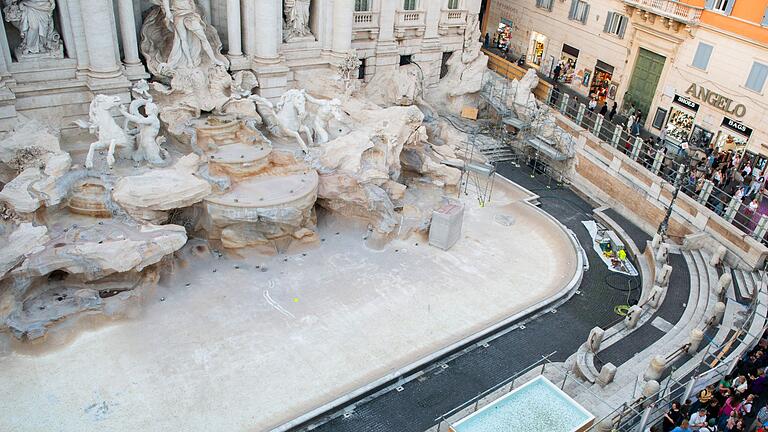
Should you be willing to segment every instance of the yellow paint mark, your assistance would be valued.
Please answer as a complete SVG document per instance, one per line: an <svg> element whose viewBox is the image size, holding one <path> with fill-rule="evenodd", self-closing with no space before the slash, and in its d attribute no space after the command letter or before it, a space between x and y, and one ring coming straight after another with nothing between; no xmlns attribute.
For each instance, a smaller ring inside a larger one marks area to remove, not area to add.
<svg viewBox="0 0 768 432"><path fill-rule="evenodd" d="M293 302L297 303L298 301L299 303L299 299L297 298L293 298Z"/></svg>

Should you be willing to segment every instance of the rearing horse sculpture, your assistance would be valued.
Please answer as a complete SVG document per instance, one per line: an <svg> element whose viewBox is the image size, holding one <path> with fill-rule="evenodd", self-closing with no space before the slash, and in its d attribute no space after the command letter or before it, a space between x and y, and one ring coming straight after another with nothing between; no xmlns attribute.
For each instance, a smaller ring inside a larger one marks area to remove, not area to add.
<svg viewBox="0 0 768 432"><path fill-rule="evenodd" d="M89 111L89 121L87 122L78 119L75 123L81 128L88 129L91 134L98 134L98 140L90 145L85 164L86 168L93 168L94 151L101 150L108 148L107 159L107 163L110 168L115 164L115 151L117 147L133 152L133 139L125 130L116 123L109 110L122 104L119 96L97 95L90 104Z"/></svg>

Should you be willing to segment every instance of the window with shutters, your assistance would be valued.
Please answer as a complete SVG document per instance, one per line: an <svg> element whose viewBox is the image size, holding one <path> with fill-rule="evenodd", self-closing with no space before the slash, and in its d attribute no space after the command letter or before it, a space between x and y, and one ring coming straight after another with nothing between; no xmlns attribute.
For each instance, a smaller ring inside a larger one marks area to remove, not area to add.
<svg viewBox="0 0 768 432"><path fill-rule="evenodd" d="M761 93L763 90L766 80L768 77L768 65L763 64L758 62L753 62L752 68L745 84L745 87L756 92Z"/></svg>
<svg viewBox="0 0 768 432"><path fill-rule="evenodd" d="M403 5L403 9L406 10L416 10L417 6L417 0L404 0Z"/></svg>
<svg viewBox="0 0 768 432"><path fill-rule="evenodd" d="M448 0L448 6L447 4L448 9L459 9L459 0Z"/></svg>
<svg viewBox="0 0 768 432"><path fill-rule="evenodd" d="M355 9L353 9L357 12L362 12L369 11L370 5L370 4L369 0L355 0Z"/></svg>
<svg viewBox="0 0 768 432"><path fill-rule="evenodd" d="M702 70L706 70L713 50L713 46L700 41L693 59L692 66Z"/></svg>
<svg viewBox="0 0 768 432"><path fill-rule="evenodd" d="M569 19L581 22L581 23L586 24L588 18L590 5L586 2L581 0L572 0L571 8L569 14Z"/></svg>
<svg viewBox="0 0 768 432"><path fill-rule="evenodd" d="M728 15L730 15L733 9L734 4L736 0L706 0L705 5L706 9L714 11Z"/></svg>
<svg viewBox="0 0 768 432"><path fill-rule="evenodd" d="M552 9L553 1L555 0L536 0L536 5L538 8L545 9L549 11L553 10Z"/></svg>
<svg viewBox="0 0 768 432"><path fill-rule="evenodd" d="M616 35L620 38L624 38L624 37L628 23L628 18L621 14L614 12L608 12L605 23L604 28L604 32Z"/></svg>

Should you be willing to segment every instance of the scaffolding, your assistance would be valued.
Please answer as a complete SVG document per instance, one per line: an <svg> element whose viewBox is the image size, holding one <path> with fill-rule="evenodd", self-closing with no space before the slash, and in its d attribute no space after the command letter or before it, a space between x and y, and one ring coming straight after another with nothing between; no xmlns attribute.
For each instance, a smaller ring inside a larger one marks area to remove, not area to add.
<svg viewBox="0 0 768 432"><path fill-rule="evenodd" d="M508 79L509 74L501 75L490 69L484 73L480 95L486 106L482 111L490 120L491 144L478 147L494 163L509 162L518 167L524 165L530 167L532 178L541 173L549 178L548 188L553 180L559 183L565 182L570 163L575 154L573 137L558 127L554 116L548 107L537 102L523 106L515 103L516 81Z"/></svg>

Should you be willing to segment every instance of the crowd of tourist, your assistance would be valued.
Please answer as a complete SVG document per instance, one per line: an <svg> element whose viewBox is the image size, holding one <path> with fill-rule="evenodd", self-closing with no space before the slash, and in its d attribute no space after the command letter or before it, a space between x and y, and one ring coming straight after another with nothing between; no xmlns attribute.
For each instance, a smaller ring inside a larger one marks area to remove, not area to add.
<svg viewBox="0 0 768 432"><path fill-rule="evenodd" d="M765 189L764 165L756 165L756 160L745 159L741 153L731 150L720 151L713 145L703 148L696 148L684 144L675 151L666 144L664 129L659 138L645 138L642 162L647 168L651 168L659 152L665 156L659 174L671 182L677 174L677 168L680 163L690 164L686 176L683 180L682 190L690 196L698 198L707 181L712 182L713 188L706 205L719 215L723 215L733 196L742 202L738 210L742 220L737 221L742 229L750 230L756 227L758 213Z"/></svg>
<svg viewBox="0 0 768 432"><path fill-rule="evenodd" d="M646 168L651 169L660 152L662 162L657 173L670 182L674 182L680 163L689 164L686 176L683 180L682 190L691 197L698 198L707 181L712 181L713 188L706 205L718 215L723 216L733 196L741 202L734 223L745 232L751 233L757 225L760 215L760 207L766 187L765 174L765 162L755 157L751 159L742 152L731 149L725 150L717 148L714 142L704 147L697 147L683 141L680 145L669 143L666 126L657 137L646 133L643 139L638 159ZM586 128L594 123L595 112L602 115L605 123L600 132L602 139L610 139L616 124L622 126L622 137L619 148L627 154L631 154L635 139L641 136L642 113L633 106L629 107L625 118L615 118L617 107L615 101L609 113L607 102L600 107L594 96L588 103L584 121ZM581 102L575 96L573 102L577 107ZM553 98L560 94L554 95L558 90L553 89Z"/></svg>
<svg viewBox="0 0 768 432"><path fill-rule="evenodd" d="M605 99L602 103L594 94L584 101L577 94L571 94L566 109L566 115L576 118L581 103L585 103L586 109L582 119L583 126L590 129L595 125L598 114L602 116L604 122L598 133L601 139L612 140L616 126L621 126L622 133L619 148L628 154L632 153L635 140L640 136L643 144L638 153L638 161L651 170L660 152L662 158L657 173L672 184L677 175L679 163L691 164L683 181L682 191L696 200L708 180L712 182L713 188L705 205L722 217L734 196L741 202L731 223L750 235L757 226L762 213L768 213L768 206L761 207L766 184L765 161L745 156L743 151L717 149L714 142L700 148L685 142L672 144L667 136L667 127L663 128L657 137L642 130L643 113L632 104L620 115L618 104ZM549 104L560 108L560 100L565 91L559 84L568 66L560 62L553 69L551 78L553 83ZM486 45L498 46L497 34L492 41L487 33L484 41Z"/></svg>
<svg viewBox="0 0 768 432"><path fill-rule="evenodd" d="M731 376L725 377L716 384L710 385L698 392L695 398L686 400L682 403L675 401L661 419L661 424L650 428L650 432L768 432L768 379L765 372L768 367L768 340L764 336L756 347L746 354L739 362Z"/></svg>

